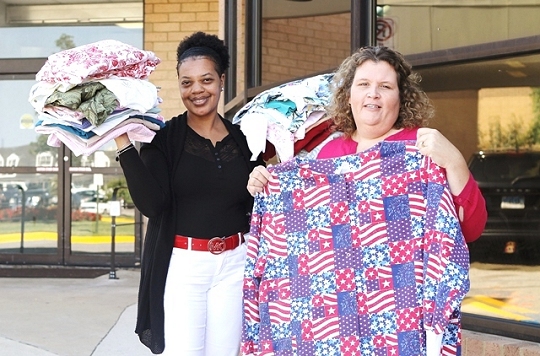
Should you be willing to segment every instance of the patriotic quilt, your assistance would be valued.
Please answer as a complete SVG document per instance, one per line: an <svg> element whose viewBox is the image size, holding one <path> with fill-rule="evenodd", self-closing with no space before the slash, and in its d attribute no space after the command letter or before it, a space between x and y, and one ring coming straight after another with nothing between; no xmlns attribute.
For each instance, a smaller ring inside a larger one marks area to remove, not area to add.
<svg viewBox="0 0 540 356"><path fill-rule="evenodd" d="M444 170L419 153L413 141L382 142L366 151L333 159L307 160L298 157L270 168L272 177L264 191L256 197L251 219L251 226L243 289L244 316L241 355L307 356L354 355L426 355L426 329L442 336L441 355L458 355L461 351L460 305L469 288L469 255L448 187Z"/></svg>

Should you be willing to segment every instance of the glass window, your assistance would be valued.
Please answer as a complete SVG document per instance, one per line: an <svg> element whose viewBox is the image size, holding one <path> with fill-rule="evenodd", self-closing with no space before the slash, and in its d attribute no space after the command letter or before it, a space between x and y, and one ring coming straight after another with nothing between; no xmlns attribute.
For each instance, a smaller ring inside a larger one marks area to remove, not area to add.
<svg viewBox="0 0 540 356"><path fill-rule="evenodd" d="M97 4L92 1L86 3L79 1L64 1L60 4L19 4L12 1L0 7L0 58L45 58L61 49L65 49L106 39L114 39L142 48L142 40L143 2L135 0L130 2L120 1L113 1Z"/></svg>
<svg viewBox="0 0 540 356"><path fill-rule="evenodd" d="M26 174L14 173L12 174L0 174L0 253L56 253L58 238L58 222L60 218L62 209L59 208L57 174Z"/></svg>
<svg viewBox="0 0 540 356"><path fill-rule="evenodd" d="M452 65L444 65L418 70L422 76L422 87L429 89L428 94L435 104L437 118L429 125L438 128L457 146L469 161L473 177L477 180L486 201L488 220L483 235L476 241L469 244L471 260L471 288L462 305L462 312L506 320L540 323L540 299L535 291L539 289L540 243L538 233L540 226L539 200L540 194L540 181L537 162L540 157L540 140L536 132L540 124L540 55L527 55Z"/></svg>
<svg viewBox="0 0 540 356"><path fill-rule="evenodd" d="M71 253L106 253L111 251L112 227L112 214L115 218L115 250L119 253L134 253L135 245L135 210L125 183L124 175L82 174L74 173L72 177L71 234Z"/></svg>
<svg viewBox="0 0 540 356"><path fill-rule="evenodd" d="M53 167L54 163L54 159L53 155L50 151L48 152L42 152L37 155L36 160L36 166L47 167Z"/></svg>
<svg viewBox="0 0 540 356"><path fill-rule="evenodd" d="M91 43L102 40L109 39L115 39L124 43L132 45L138 48L142 48L141 25L134 27L128 27L113 25L83 26L44 26L22 27L0 27L0 58L45 58L52 54L64 49Z"/></svg>
<svg viewBox="0 0 540 356"><path fill-rule="evenodd" d="M417 1L413 2L393 0L377 0L378 10L378 25L377 38L379 42L384 41L386 45L406 54L421 53L479 44L513 39L537 35L540 31L540 24L537 20L540 16L540 1L495 1L487 4L476 1Z"/></svg>
<svg viewBox="0 0 540 356"><path fill-rule="evenodd" d="M82 155L76 156L75 154L71 153L71 166L74 167L120 167L119 162L116 161L116 143L112 140L106 143L93 153L88 155Z"/></svg>
<svg viewBox="0 0 540 356"><path fill-rule="evenodd" d="M34 131L34 125L38 119L37 113L28 101L30 90L35 81L31 80L0 80L0 105L3 109L3 114L0 120L0 124L2 128L0 131L0 160L0 166L9 167L35 167L42 164L49 167L57 165L58 148L47 146L47 137Z"/></svg>
<svg viewBox="0 0 540 356"><path fill-rule="evenodd" d="M14 167L18 166L20 161L20 157L18 154L14 153L13 153L9 155L6 161L7 161L7 166L10 167Z"/></svg>
<svg viewBox="0 0 540 356"><path fill-rule="evenodd" d="M4 4L0 9L0 102L4 110L0 123L0 246L5 261L42 263L54 261L54 256L45 255L37 256L18 255L14 260L9 253L19 253L19 248L37 253L55 253L59 259L56 263L87 263L88 259L82 254L99 253L90 263L102 263L111 249L111 201L116 188L121 204L118 217L117 242L119 251L128 253L127 260L136 252L134 240L135 230L134 219L138 216L129 197L121 171L114 158L115 148L114 142L108 142L88 156L63 155L64 147L52 147L49 134L36 132L36 126L40 119L28 100L37 70L49 55L70 48L106 39L114 39L139 48L143 48L143 1L113 1L98 4L67 1L56 5L22 5ZM67 180L58 167L65 167L72 173ZM74 253L69 256L58 250L58 246ZM65 202L71 207L66 211L60 207ZM63 195L69 190L71 184L71 193L69 197ZM100 173L94 173L96 168Z"/></svg>
<svg viewBox="0 0 540 356"><path fill-rule="evenodd" d="M337 3L331 2L331 7L325 6L326 2L318 5L310 2L301 2L285 1L279 6L275 6L275 0L263 0L262 27L262 85L281 82L323 71L330 71L337 67L350 52L350 25L351 21L350 8L350 2L337 1Z"/></svg>

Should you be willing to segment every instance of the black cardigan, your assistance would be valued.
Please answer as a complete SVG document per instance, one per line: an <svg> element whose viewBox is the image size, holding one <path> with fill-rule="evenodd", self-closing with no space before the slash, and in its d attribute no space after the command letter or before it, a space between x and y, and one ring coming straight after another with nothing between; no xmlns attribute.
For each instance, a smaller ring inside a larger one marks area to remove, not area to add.
<svg viewBox="0 0 540 356"><path fill-rule="evenodd" d="M175 181L170 172L176 172L180 157L183 151L187 127L187 112L181 115L173 118L167 122L165 127L157 132L151 143L142 145L138 155L135 149L129 150L120 155L119 160L125 176L130 194L135 204L142 214L149 218L144 243L141 266L141 275L139 289L137 322L135 331L143 344L149 348L153 354L162 353L165 347L164 336L164 310L163 299L168 267L173 246L175 225L174 218L176 216L174 196L172 192L170 182ZM237 126L222 118L226 127L240 148L250 173L256 165L265 164L261 157L256 161L250 161L251 154L245 137Z"/></svg>

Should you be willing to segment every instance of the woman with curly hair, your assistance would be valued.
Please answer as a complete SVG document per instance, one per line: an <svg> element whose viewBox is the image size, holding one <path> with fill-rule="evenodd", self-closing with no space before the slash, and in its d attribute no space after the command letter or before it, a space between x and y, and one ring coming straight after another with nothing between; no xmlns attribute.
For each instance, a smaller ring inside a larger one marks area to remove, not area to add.
<svg viewBox="0 0 540 356"><path fill-rule="evenodd" d="M148 219L141 266L136 332L143 344L156 354L191 356L235 356L239 354L242 314L242 282L246 247L244 234L248 232L253 199L245 188L249 174L256 165L265 163L261 160L250 161L251 154L244 136L238 127L218 114L218 106L229 62L228 50L223 41L213 35L197 32L181 41L177 49L177 70L180 93L186 112L167 121L165 129L159 130L151 143L142 145L138 153L125 134L116 139L118 159L122 167L130 193L136 206Z"/></svg>
<svg viewBox="0 0 540 356"><path fill-rule="evenodd" d="M479 237L486 220L484 200L460 152L437 132L422 128L434 114L433 105L418 84L419 79L400 53L385 47L363 47L342 62L333 79L332 98L327 113L344 135L325 144L314 161L296 158L267 169L257 168L249 175L248 190L256 196L253 211L244 282L244 331L242 337L242 355L249 356L266 354L315 355L383 354L440 356L460 354L460 305L469 288L469 259L464 226L468 226L469 239ZM454 210L451 203L452 198L458 209Z"/></svg>
<svg viewBox="0 0 540 356"><path fill-rule="evenodd" d="M383 106L383 114L387 115L388 119L394 129L407 128L411 129L423 126L434 116L434 110L428 97L418 86L420 79L418 75L412 72L411 68L399 52L390 51L384 47L364 47L344 60L334 77L333 99L327 111L340 131L344 132L346 136L351 137L364 134L358 127L357 122L363 115L365 111L357 111L360 107L352 105L352 101L364 100L365 97L372 98L381 98L381 100L391 100L392 106L386 114ZM365 109L375 109L370 106ZM369 83L376 80L376 83Z"/></svg>
<svg viewBox="0 0 540 356"><path fill-rule="evenodd" d="M467 242L472 242L479 238L484 228L487 217L485 201L477 185L468 168L466 160L457 148L437 130L424 127L434 115L434 109L427 95L419 86L420 78L400 53L386 47L369 46L361 48L343 61L333 77L332 99L326 113L333 119L337 131L342 131L344 135L329 142L321 149L317 158L332 158L361 152L381 141L416 140L420 153L429 157L438 165L445 168L449 185L459 217L462 230ZM270 176L265 167L261 166L254 169L250 176L247 188L252 195L262 191Z"/></svg>

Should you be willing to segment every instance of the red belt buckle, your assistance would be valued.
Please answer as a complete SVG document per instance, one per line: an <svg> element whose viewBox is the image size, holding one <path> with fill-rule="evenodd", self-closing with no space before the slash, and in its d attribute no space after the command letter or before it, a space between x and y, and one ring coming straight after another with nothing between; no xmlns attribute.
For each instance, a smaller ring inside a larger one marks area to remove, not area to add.
<svg viewBox="0 0 540 356"><path fill-rule="evenodd" d="M214 237L208 241L208 251L212 253L213 254L218 255L222 253L226 249L226 245L225 240L219 237Z"/></svg>

